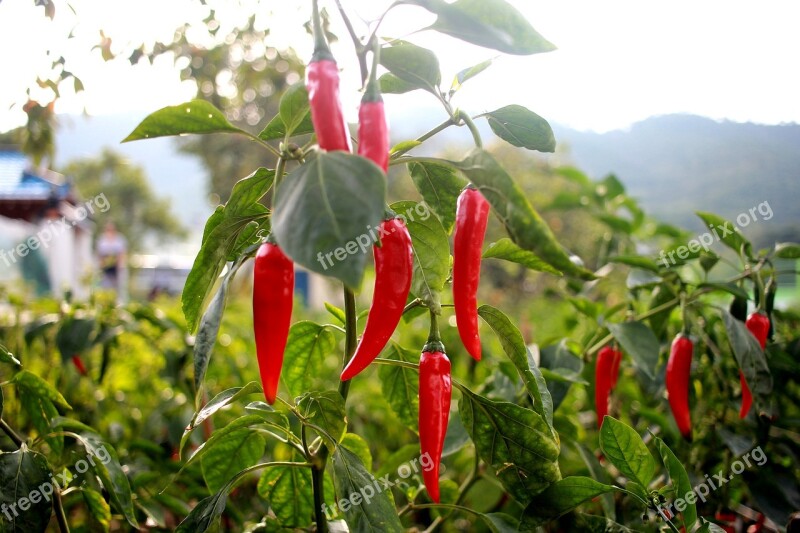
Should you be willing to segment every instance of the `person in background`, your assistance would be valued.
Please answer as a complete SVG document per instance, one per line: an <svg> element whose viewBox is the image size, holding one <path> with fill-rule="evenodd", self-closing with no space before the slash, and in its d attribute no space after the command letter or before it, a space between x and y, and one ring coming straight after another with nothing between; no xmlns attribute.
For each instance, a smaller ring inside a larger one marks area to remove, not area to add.
<svg viewBox="0 0 800 533"><path fill-rule="evenodd" d="M117 230L114 223L110 221L105 224L103 233L98 237L96 248L100 263L100 267L103 275L101 282L101 287L114 289L117 293L121 293L122 288L121 283L121 274L124 268L127 249L127 241Z"/></svg>

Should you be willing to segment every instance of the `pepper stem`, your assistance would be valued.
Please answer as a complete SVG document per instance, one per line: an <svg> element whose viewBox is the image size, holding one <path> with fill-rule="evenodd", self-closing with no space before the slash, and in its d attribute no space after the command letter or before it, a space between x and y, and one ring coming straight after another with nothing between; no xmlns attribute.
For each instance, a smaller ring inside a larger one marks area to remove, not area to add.
<svg viewBox="0 0 800 533"><path fill-rule="evenodd" d="M314 51L312 57L312 62L323 60L335 61L332 54L325 37L321 22L321 18L318 6L318 0L312 0L312 24L314 39Z"/></svg>
<svg viewBox="0 0 800 533"><path fill-rule="evenodd" d="M376 38L373 45L373 59L369 77L362 100L362 102L378 102L382 101L382 98L379 84L377 80L377 71L380 60L380 46Z"/></svg>
<svg viewBox="0 0 800 533"><path fill-rule="evenodd" d="M428 339L423 348L423 352L438 352L445 353L445 349L441 340L438 322L438 316L432 308L430 311L430 330Z"/></svg>

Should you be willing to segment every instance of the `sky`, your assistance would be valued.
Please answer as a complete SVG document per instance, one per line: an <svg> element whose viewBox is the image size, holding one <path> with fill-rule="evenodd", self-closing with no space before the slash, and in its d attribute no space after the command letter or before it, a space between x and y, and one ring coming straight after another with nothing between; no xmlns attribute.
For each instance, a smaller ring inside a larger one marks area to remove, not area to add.
<svg viewBox="0 0 800 533"><path fill-rule="evenodd" d="M424 9L403 5L389 13L379 34L402 38L435 50L440 60L446 86L458 70L497 56L491 68L466 84L453 103L475 115L512 103L523 105L555 123L581 130L606 131L627 127L650 116L674 113L692 113L716 119L773 124L800 121L800 35L795 26L800 17L800 3L794 1L686 0L659 2L636 0L509 0L557 50L531 56L506 56L428 31L417 32L435 19ZM56 106L57 113L88 113L94 115L147 112L193 98L196 89L192 83L181 82L171 57L163 56L152 66L145 62L133 67L125 60L103 62L98 51L86 54L98 41L101 27L117 47L138 40L170 40L174 29L184 21L199 21L203 15L187 8L188 0L70 0L77 17L63 0L55 0L57 18L51 23L30 0L0 0L0 132L23 123L25 117L18 104L25 101L25 91L54 59L45 55L48 49L68 57L72 69L83 81L87 91L75 95L67 86ZM300 25L309 18L310 1L267 2L259 20L271 29L274 47L292 46L301 57L310 57L312 42ZM343 71L342 93L346 115L355 121L358 99L358 77L352 45L344 38L333 50ZM389 2L382 0L342 0L357 23L376 19ZM436 105L431 96L420 92L386 99L389 107ZM230 11L231 0L209 0L220 5L225 21L241 18L247 10ZM334 33L346 38L345 30L334 16ZM322 6L333 12L334 0L320 0ZM63 36L71 30L75 36L65 48ZM255 0L239 0L244 5L256 4Z"/></svg>

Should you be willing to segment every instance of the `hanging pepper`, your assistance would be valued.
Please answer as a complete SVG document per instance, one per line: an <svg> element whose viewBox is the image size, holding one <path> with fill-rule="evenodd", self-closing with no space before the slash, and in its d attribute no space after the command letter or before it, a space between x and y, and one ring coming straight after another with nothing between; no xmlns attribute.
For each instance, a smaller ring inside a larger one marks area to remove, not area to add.
<svg viewBox="0 0 800 533"><path fill-rule="evenodd" d="M481 254L489 213L489 204L480 192L470 184L463 190L458 198L454 236L453 291L455 313L459 335L466 349L475 360L481 360L481 345L478 331L477 292L480 278Z"/></svg>
<svg viewBox="0 0 800 533"><path fill-rule="evenodd" d="M765 347L767 338L770 328L770 319L764 314L758 311L750 314L745 323L746 327L753 335L757 339L763 351ZM746 380L744 373L740 369L740 380L742 391L742 402L739 415L742 419L746 417L752 405L752 394Z"/></svg>
<svg viewBox="0 0 800 533"><path fill-rule="evenodd" d="M364 332L353 356L341 374L341 380L345 381L353 378L371 363L384 347L396 328L402 316L411 285L413 270L413 258L410 234L400 218L389 218L381 224L381 246L374 245L374 255L376 275L372 301Z"/></svg>
<svg viewBox="0 0 800 533"><path fill-rule="evenodd" d="M608 404L610 392L616 385L622 353L618 350L610 346L605 346L598 352L595 369L595 405L597 417L598 430L602 425L604 418L608 413Z"/></svg>
<svg viewBox="0 0 800 533"><path fill-rule="evenodd" d="M433 466L427 470L423 470L424 482L430 497L436 503L440 503L439 476L441 457L449 419L452 387L450 374L451 364L444 352L444 347L440 341L429 341L423 348L420 360L419 369L419 431L421 450L423 456L427 455Z"/></svg>
<svg viewBox="0 0 800 533"><path fill-rule="evenodd" d="M382 168L386 173L388 166L390 144L389 131L385 113L384 103L380 92L379 85L375 77L375 68L374 66L359 107L358 154L369 159Z"/></svg>
<svg viewBox="0 0 800 533"><path fill-rule="evenodd" d="M688 440L691 438L691 425L689 401L690 372L694 346L690 338L683 334L678 334L673 341L666 369L666 386L668 398L673 416L680 431L684 438Z"/></svg>
<svg viewBox="0 0 800 533"><path fill-rule="evenodd" d="M339 150L350 151L350 141L348 128L343 115L339 94L339 73L337 65L328 45L321 27L320 19L316 0L313 0L313 29L315 41L314 53L306 71L307 78L306 85L311 113L311 118L320 148L329 151Z"/></svg>
<svg viewBox="0 0 800 533"><path fill-rule="evenodd" d="M294 270L292 261L287 257L274 242L266 241L259 249L255 258L253 292L253 317L258 364L265 396L269 404L273 404L276 398L279 381L291 320L294 284Z"/></svg>

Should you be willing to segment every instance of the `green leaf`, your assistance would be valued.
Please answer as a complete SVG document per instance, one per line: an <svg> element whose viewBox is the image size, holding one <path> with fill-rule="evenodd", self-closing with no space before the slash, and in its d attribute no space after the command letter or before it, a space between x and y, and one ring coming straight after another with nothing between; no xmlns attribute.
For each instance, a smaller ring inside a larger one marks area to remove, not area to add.
<svg viewBox="0 0 800 533"><path fill-rule="evenodd" d="M311 426L326 442L330 449L336 446L345 433L347 424L346 419L345 403L338 391L313 391L302 396L297 403L298 410L303 424Z"/></svg>
<svg viewBox="0 0 800 533"><path fill-rule="evenodd" d="M216 493L202 500L196 505L185 519L181 522L176 530L176 533L202 533L209 530L216 530L220 517L225 509L229 492L235 483L239 481L245 474L249 473L249 468L239 473L227 483Z"/></svg>
<svg viewBox="0 0 800 533"><path fill-rule="evenodd" d="M462 70L457 73L452 82L450 92L451 95L460 89L464 82L476 76L488 68L492 63L492 59L488 59L468 68Z"/></svg>
<svg viewBox="0 0 800 533"><path fill-rule="evenodd" d="M311 468L306 468L283 466L275 466L265 470L259 480L257 487L258 494L268 501L272 510L278 518L283 527L305 528L311 523L314 512L314 507Z"/></svg>
<svg viewBox="0 0 800 533"><path fill-rule="evenodd" d="M336 340L332 331L324 327L309 321L300 321L291 326L287 342L283 368L280 379L293 398L310 389L314 378L322 374L323 364L325 356L333 352L336 346Z"/></svg>
<svg viewBox="0 0 800 533"><path fill-rule="evenodd" d="M614 263L623 264L655 273L659 273L660 270L658 264L652 259L642 256L616 256L608 258L608 263Z"/></svg>
<svg viewBox="0 0 800 533"><path fill-rule="evenodd" d="M611 519L600 516L581 513L576 513L574 525L575 530L585 533L634 533L634 531L618 523Z"/></svg>
<svg viewBox="0 0 800 533"><path fill-rule="evenodd" d="M393 532L402 533L405 529L400 522L393 502L377 480L367 471L359 457L343 446L337 446L334 451L332 457L334 480L338 502L347 501L347 506L339 507L339 511L343 512L350 531L376 531L389 533Z"/></svg>
<svg viewBox="0 0 800 533"><path fill-rule="evenodd" d="M0 344L0 363L5 363L12 364L16 366L22 366L21 362L4 346Z"/></svg>
<svg viewBox="0 0 800 533"><path fill-rule="evenodd" d="M344 311L340 308L333 305L328 302L324 303L325 308L341 325L345 325L346 321L346 317Z"/></svg>
<svg viewBox="0 0 800 533"><path fill-rule="evenodd" d="M404 2L419 5L438 15L437 21L429 28L479 46L495 49L508 54L525 55L552 51L556 47L537 32L519 11L503 0L458 0L452 3L448 3L442 0L404 0Z"/></svg>
<svg viewBox="0 0 800 533"><path fill-rule="evenodd" d="M10 382L38 396L49 400L58 407L64 410L68 410L72 409L62 395L46 381L37 375L26 370L22 370L13 377Z"/></svg>
<svg viewBox="0 0 800 533"><path fill-rule="evenodd" d="M381 383L383 396L389 404L392 410L406 427L415 433L418 433L419 427L418 413L419 405L419 389L417 372L407 368L393 365L380 365L378 372ZM384 351L382 355L384 358L415 363L419 362L419 353L406 349L392 342Z"/></svg>
<svg viewBox="0 0 800 533"><path fill-rule="evenodd" d="M493 157L484 150L475 148L465 160L454 163L480 191L489 202L495 213L504 225L513 242L522 248L533 252L540 258L563 273L585 279L594 279L594 274L576 265L558 242L550 229L533 208L519 187Z"/></svg>
<svg viewBox="0 0 800 533"><path fill-rule="evenodd" d="M429 208L424 204L418 204L412 201L402 201L390 205L391 209L405 218L406 226L411 237L414 260L413 278L410 292L422 300L426 306L438 312L440 301L440 294L444 288L450 266L450 249L447 234L438 218L434 216L428 216L423 219L419 214L419 207L424 207L424 212L429 213Z"/></svg>
<svg viewBox="0 0 800 533"><path fill-rule="evenodd" d="M497 241L489 245L481 257L486 258L496 258L501 259L522 265L531 270L545 272L560 276L563 274L541 259L532 252L523 249L518 246L509 238L502 238Z"/></svg>
<svg viewBox="0 0 800 533"><path fill-rule="evenodd" d="M800 258L800 244L788 242L780 243L775 245L775 257L785 259L796 259Z"/></svg>
<svg viewBox="0 0 800 533"><path fill-rule="evenodd" d="M716 291L725 292L739 298L746 300L749 298L748 292L735 283L723 283L706 282L698 284L698 288L709 288Z"/></svg>
<svg viewBox="0 0 800 533"><path fill-rule="evenodd" d="M55 341L61 355L63 361L69 361L73 356L81 354L91 347L93 339L92 335L96 325L96 320L87 318L77 318L69 317L63 320L56 335Z"/></svg>
<svg viewBox="0 0 800 533"><path fill-rule="evenodd" d="M274 234L283 251L297 263L312 271L339 279L351 288L357 288L360 284L373 241L370 235L383 219L386 190L386 177L379 167L365 158L340 151L318 153L286 176L277 191L272 222Z"/></svg>
<svg viewBox="0 0 800 533"><path fill-rule="evenodd" d="M346 433L339 443L343 446L358 456L367 471L372 471L373 461L369 446L365 440L357 434L351 433Z"/></svg>
<svg viewBox="0 0 800 533"><path fill-rule="evenodd" d="M44 532L52 515L52 499L43 497L42 490L38 487L49 485L52 492L51 472L44 455L31 450L23 443L20 449L10 453L0 452L0 503L6 514L0 514L0 528L3 532L16 533ZM35 503L29 496L35 493L40 496ZM9 511L9 506L13 511Z"/></svg>
<svg viewBox="0 0 800 533"><path fill-rule="evenodd" d="M480 517L492 533L516 533L520 525L519 520L507 514L499 512L493 513L479 513Z"/></svg>
<svg viewBox="0 0 800 533"><path fill-rule="evenodd" d="M378 78L381 93L386 94L403 94L420 88L418 85L404 80L390 72L384 74Z"/></svg>
<svg viewBox="0 0 800 533"><path fill-rule="evenodd" d="M232 434L234 439L238 439L241 437L237 433L243 430L250 432L252 426L258 425L264 422L263 418L258 414L247 414L233 420L223 427L216 429L209 439L200 445L182 466L180 471L182 471L197 460L203 459L205 455L218 446L226 446L226 441Z"/></svg>
<svg viewBox="0 0 800 533"><path fill-rule="evenodd" d="M601 483L589 477L577 476L571 476L552 483L546 490L534 497L525 510L522 518L521 525L522 530L530 531L546 523L567 513L586 501L614 490L613 486Z"/></svg>
<svg viewBox="0 0 800 533"><path fill-rule="evenodd" d="M253 173L235 184L229 200L222 210L218 208L207 221L202 245L186 281L182 295L182 306L190 332L194 332L209 295L228 261L228 257L236 251L237 236L252 221L265 219L268 215L267 209L258 202L271 187L274 179L274 171L260 168Z"/></svg>
<svg viewBox="0 0 800 533"><path fill-rule="evenodd" d="M542 152L555 152L556 143L552 129L547 121L537 114L520 105L509 105L484 114L493 132L502 139L514 146Z"/></svg>
<svg viewBox="0 0 800 533"><path fill-rule="evenodd" d="M424 143L417 140L406 140L398 143L391 147L389 152L391 156L392 155L398 152L405 152L410 150Z"/></svg>
<svg viewBox="0 0 800 533"><path fill-rule="evenodd" d="M202 472L206 484L211 492L215 492L221 489L236 473L249 466L258 462L264 453L266 444L266 440L264 436L248 427L244 427L226 434L225 439L217 440L215 445L207 449L201 460Z"/></svg>
<svg viewBox="0 0 800 533"><path fill-rule="evenodd" d="M726 533L727 530L714 523L705 521L702 525L697 531L697 533Z"/></svg>
<svg viewBox="0 0 800 533"><path fill-rule="evenodd" d="M750 242L744 238L735 224L719 216L712 213L702 212L695 212L702 219L706 226L713 235L738 254L744 254L748 257L752 255L752 246Z"/></svg>
<svg viewBox="0 0 800 533"><path fill-rule="evenodd" d="M146 117L122 142L126 142L157 137L187 134L203 134L229 132L250 135L227 121L223 113L211 104L205 101L197 99L186 103L162 108Z"/></svg>
<svg viewBox="0 0 800 533"><path fill-rule="evenodd" d="M686 500L685 496L694 491L690 480L682 462L674 454L662 439L655 437L655 443L674 489L677 498L681 498L688 504L683 512L684 525L687 531L691 531L697 519L697 514L696 505L693 499L691 503Z"/></svg>
<svg viewBox="0 0 800 533"><path fill-rule="evenodd" d="M587 467L593 479L603 484L610 485L614 482L611 475L606 471L592 451L584 444L580 442L573 442L574 445ZM601 498L601 502L605 516L612 520L616 520L616 512L614 499L612 494L604 494Z"/></svg>
<svg viewBox="0 0 800 533"><path fill-rule="evenodd" d="M433 51L405 42L382 48L380 54L380 63L399 79L416 88L420 88L436 94L436 89L442 80L438 60Z"/></svg>
<svg viewBox="0 0 800 533"><path fill-rule="evenodd" d="M614 337L620 344L625 352L631 356L635 364L648 376L652 379L655 379L655 368L657 364L659 351L659 343L653 332L644 324L640 322L626 322L617 324L607 323L608 329Z"/></svg>
<svg viewBox="0 0 800 533"><path fill-rule="evenodd" d="M131 526L138 529L138 524L135 517L131 488L127 476L120 463L118 455L114 447L106 441L92 428L74 420L61 417L53 420L53 428L72 431L79 434L79 441L87 453L87 461L110 497L111 503L116 507L117 511L122 513Z"/></svg>
<svg viewBox="0 0 800 533"><path fill-rule="evenodd" d="M415 186L426 203L438 217L447 234L451 233L455 220L457 200L466 182L451 166L434 163L420 162L408 163L408 168Z"/></svg>
<svg viewBox="0 0 800 533"><path fill-rule="evenodd" d="M572 379L568 372L572 372L574 376L579 376L583 369L583 360L572 352L567 345L566 339L562 339L558 344L545 347L540 352L540 364L543 375L548 371L570 379L558 380L553 379L545 375L548 382L548 388L550 392L553 404L553 409L556 410L563 400L573 383L581 383Z"/></svg>
<svg viewBox="0 0 800 533"><path fill-rule="evenodd" d="M205 376L210 360L212 351L215 345L224 311L229 284L236 272L232 267L226 273L217 291L201 319L195 339L193 354L195 391L201 391Z"/></svg>
<svg viewBox="0 0 800 533"><path fill-rule="evenodd" d="M499 310L488 305L478 307L478 314L492 329L500 341L502 348L517 370L533 401L534 410L545 420L552 436L556 436L553 427L553 405L551 396L543 377L524 341L520 332L507 316Z"/></svg>
<svg viewBox="0 0 800 533"><path fill-rule="evenodd" d="M535 495L561 477L558 464L559 446L551 435L548 425L538 413L515 404L490 400L462 388L462 398L459 405L460 414L465 427L475 445L476 452L494 471L496 475L513 497L525 504Z"/></svg>
<svg viewBox="0 0 800 533"><path fill-rule="evenodd" d="M740 369L744 374L748 385L759 413L771 414L771 409L773 382L765 355L758 341L742 322L738 321L727 310L721 310L723 320L732 350Z"/></svg>
<svg viewBox="0 0 800 533"><path fill-rule="evenodd" d="M299 128L305 124L311 125L310 109L307 90L304 82L300 81L286 89L279 102L279 115L285 126L287 138L290 136ZM307 130L302 133L308 133Z"/></svg>
<svg viewBox="0 0 800 533"><path fill-rule="evenodd" d="M88 488L82 488L81 493L88 509L93 523L102 531L109 532L112 516L111 510L109 505L100 493L95 490Z"/></svg>
<svg viewBox="0 0 800 533"><path fill-rule="evenodd" d="M635 430L610 416L605 416L600 433L600 447L604 455L629 479L639 484L643 487L647 487L651 480L655 471L655 462L647 447L640 436Z"/></svg>
<svg viewBox="0 0 800 533"><path fill-rule="evenodd" d="M62 411L72 409L62 395L49 384L37 375L23 369L13 377L10 381L18 386L20 403L23 409L27 414L39 435L46 435L50 432L51 422L59 416L59 407ZM63 436L57 435L45 439L56 454L60 455L63 448Z"/></svg>

